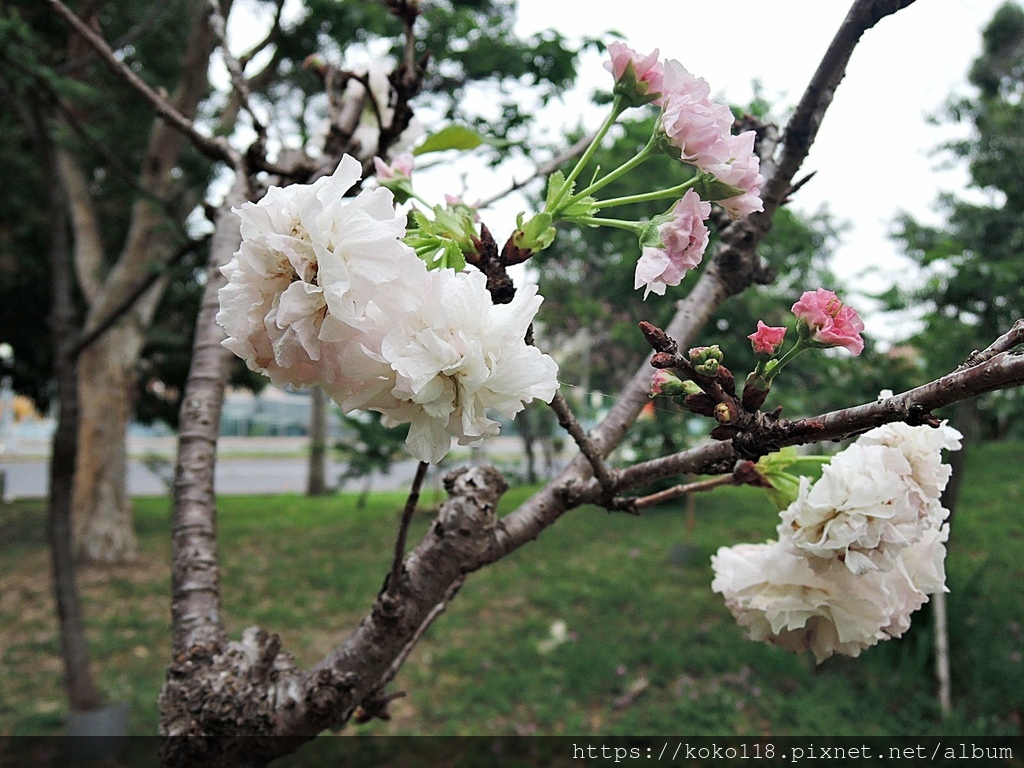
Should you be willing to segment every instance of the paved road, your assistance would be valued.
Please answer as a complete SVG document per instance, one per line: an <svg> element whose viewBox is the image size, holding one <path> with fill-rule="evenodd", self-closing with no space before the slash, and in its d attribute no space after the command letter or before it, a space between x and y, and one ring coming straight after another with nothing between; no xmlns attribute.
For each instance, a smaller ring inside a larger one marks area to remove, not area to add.
<svg viewBox="0 0 1024 768"><path fill-rule="evenodd" d="M308 445L308 438L222 438L220 448L223 454L217 461L214 490L222 494L305 492L309 461L299 453ZM23 441L0 453L0 472L5 474L5 500L46 497L48 481L48 441ZM128 485L130 495L168 495L172 477L175 443L173 438L129 438L130 455ZM372 476L373 490L407 490L415 473L416 462L410 459L393 465L389 474ZM485 452L490 457L518 458L520 450L519 438L499 437L488 441ZM335 484L345 468L344 462L328 460L327 485ZM440 472L432 471L428 477L428 484L440 484ZM351 480L347 488L361 490L365 480ZM468 458L468 449L460 449L460 456Z"/></svg>
<svg viewBox="0 0 1024 768"><path fill-rule="evenodd" d="M215 490L223 494L304 492L307 484L308 461L303 457L289 458L231 457L218 460L215 477ZM0 460L0 471L6 474L5 501L17 498L40 498L46 496L48 468L46 459L20 459L8 461ZM174 465L167 464L154 469L138 460L130 460L128 485L130 495L168 495ZM390 475L374 476L372 486L375 490L407 488L414 474L416 465L412 460L393 465ZM334 483L345 468L343 464L333 463L328 466L327 478L329 484ZM352 489L362 489L363 480L357 480L350 483Z"/></svg>

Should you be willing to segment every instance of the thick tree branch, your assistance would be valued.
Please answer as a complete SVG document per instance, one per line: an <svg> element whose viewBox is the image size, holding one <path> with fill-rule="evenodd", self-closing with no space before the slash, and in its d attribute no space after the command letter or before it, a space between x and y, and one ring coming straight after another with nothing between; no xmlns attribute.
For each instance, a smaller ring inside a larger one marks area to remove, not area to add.
<svg viewBox="0 0 1024 768"><path fill-rule="evenodd" d="M1011 350L1024 343L1024 318L1017 320L1008 332L1001 336L984 350L980 352L974 350L962 367L972 367L988 360L998 354Z"/></svg>
<svg viewBox="0 0 1024 768"><path fill-rule="evenodd" d="M89 305L94 305L101 297L103 281L104 245L100 232L100 228L87 180L75 158L66 149L56 148L57 166L66 196L75 235L73 242L73 262L79 286Z"/></svg>
<svg viewBox="0 0 1024 768"><path fill-rule="evenodd" d="M174 549L172 564L172 638L175 655L180 655L195 645L220 646L226 637L220 618L219 571L216 544L216 513L213 481L220 413L231 354L222 346L223 332L214 320L219 309L218 290L226 281L219 268L230 260L240 243L240 221L231 209L246 200L246 181L238 176L228 197L218 210L201 310L197 319L191 366L181 408L172 526Z"/></svg>
<svg viewBox="0 0 1024 768"><path fill-rule="evenodd" d="M107 315L94 323L73 345L69 353L75 358L86 348L98 339L124 316L149 289L162 277L166 275L166 271L180 262L189 254L193 252L201 245L211 238L207 235L197 240L190 240L182 245L171 257L154 269L137 284L134 288L127 292L120 304L112 308Z"/></svg>

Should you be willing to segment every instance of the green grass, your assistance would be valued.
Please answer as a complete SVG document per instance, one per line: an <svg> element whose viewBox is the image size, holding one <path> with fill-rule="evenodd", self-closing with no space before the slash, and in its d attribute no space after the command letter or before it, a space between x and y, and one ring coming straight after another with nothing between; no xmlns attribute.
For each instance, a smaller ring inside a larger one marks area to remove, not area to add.
<svg viewBox="0 0 1024 768"><path fill-rule="evenodd" d="M948 570L955 713L944 721L933 698L931 620L926 607L906 637L868 650L858 659L833 658L816 667L812 659L747 641L711 588L710 556L719 546L771 537L776 519L766 500L750 489L725 488L699 498L696 526L688 533L680 507L663 507L636 518L586 508L572 512L534 542L497 565L472 576L408 661L395 684L409 694L393 703L393 720L360 727L364 732L396 734L685 735L1003 735L1019 733L1024 705L1024 528L1021 444L993 444L972 450L960 509L953 524ZM354 628L379 589L390 558L394 526L404 495L375 494L364 511L355 510L355 494L309 500L299 496L221 498L220 527L226 623L234 636L253 623L276 632L301 663L311 664ZM142 556L133 566L85 570L81 575L92 654L106 696L130 702L134 734L156 732L156 697L168 657L169 510L167 500L149 498L136 501ZM0 507L0 735L59 733L66 712L44 537L42 504L26 502ZM567 642L544 645L559 620L568 628ZM431 518L426 511L418 517L409 541L416 542ZM516 488L502 502L508 510L529 494Z"/></svg>

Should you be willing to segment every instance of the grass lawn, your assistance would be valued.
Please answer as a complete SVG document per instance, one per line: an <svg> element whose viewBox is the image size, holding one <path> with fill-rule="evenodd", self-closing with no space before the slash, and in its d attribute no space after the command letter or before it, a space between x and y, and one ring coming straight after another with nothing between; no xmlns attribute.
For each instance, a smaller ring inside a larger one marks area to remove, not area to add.
<svg viewBox="0 0 1024 768"><path fill-rule="evenodd" d="M698 500L695 528L688 534L680 506L665 506L636 518L585 508L572 512L539 539L496 566L473 575L409 660L395 684L409 695L393 703L393 720L355 728L379 734L570 735L1017 735L1024 711L1024 482L1020 470L1024 444L991 444L973 449L947 560L955 713L943 721L934 698L928 606L905 638L868 649L859 659L833 658L816 667L813 658L746 641L719 597L710 591L710 556L719 546L771 537L777 517L754 489L723 488ZM345 637L371 603L385 575L403 494L376 494L362 513L355 510L355 494L310 500L299 496L223 497L219 505L226 624L234 636L252 623L277 632L301 663L310 664ZM80 576L94 662L107 698L130 702L133 734L153 734L157 728L156 699L169 653L169 501L160 497L137 500L141 558L130 566L85 569ZM0 736L60 733L66 710L45 539L43 504L23 502L0 507ZM508 509L527 496L528 489L515 489L504 498ZM425 510L409 539L414 543L431 519ZM564 622L565 636L557 643L557 623Z"/></svg>

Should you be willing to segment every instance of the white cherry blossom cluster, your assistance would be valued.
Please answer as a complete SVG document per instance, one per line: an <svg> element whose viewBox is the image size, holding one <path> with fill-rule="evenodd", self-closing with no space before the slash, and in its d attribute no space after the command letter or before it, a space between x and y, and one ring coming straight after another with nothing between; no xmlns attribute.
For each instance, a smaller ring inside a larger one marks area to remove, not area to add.
<svg viewBox="0 0 1024 768"><path fill-rule="evenodd" d="M803 478L798 499L780 514L779 540L720 548L711 561L715 576L711 589L722 594L727 606L752 639L773 643L792 651L811 650L819 663L835 653L853 656L882 640L900 636L910 627L910 615L925 603L929 595L945 589L944 558L949 529L939 497L949 478L951 469L942 463L941 449L959 449L960 433L945 424L936 429L895 424L872 430L834 458L814 485Z"/></svg>
<svg viewBox="0 0 1024 768"><path fill-rule="evenodd" d="M818 572L839 563L856 575L875 570L888 571L893 569L902 551L921 540L926 531L939 528L948 515L938 499L949 478L951 469L941 461L941 449L959 449L959 432L945 425L935 429L891 424L870 431L832 460L813 487L806 477L802 478L798 499L781 513L782 521L778 528L780 538L794 553L808 558Z"/></svg>
<svg viewBox="0 0 1024 768"><path fill-rule="evenodd" d="M392 192L381 187L345 197L361 175L360 163L345 155L334 174L311 184L271 189L259 203L246 203L237 211L241 219L242 247L222 270L229 281L221 291L217 321L228 333L224 345L276 384L298 386L321 385L346 412L359 408L380 411L388 425L411 424L406 446L415 458L436 463L450 450L452 437L469 446L498 431L498 423L487 415L488 408L510 418L535 397L549 402L557 389L557 366L551 358L525 343L525 334L542 301L533 285L520 290L510 305L492 305L483 274L445 270L431 271L401 239L405 233L405 217L396 212Z"/></svg>

